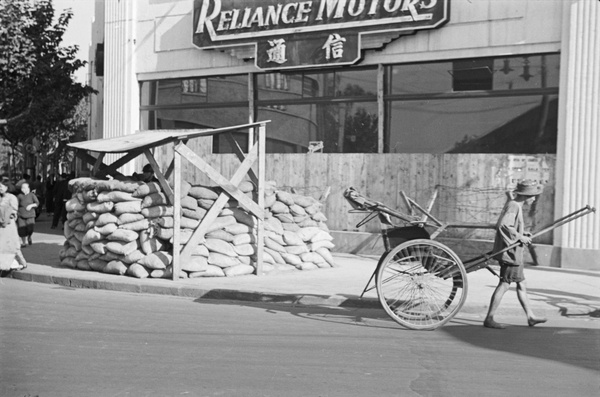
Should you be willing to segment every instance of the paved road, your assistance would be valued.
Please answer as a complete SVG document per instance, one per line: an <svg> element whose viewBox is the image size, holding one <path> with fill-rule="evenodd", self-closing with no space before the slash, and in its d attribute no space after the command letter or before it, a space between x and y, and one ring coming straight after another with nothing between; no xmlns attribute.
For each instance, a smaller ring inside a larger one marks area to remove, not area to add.
<svg viewBox="0 0 600 397"><path fill-rule="evenodd" d="M552 322L541 327L514 326L502 331L482 328L480 318L459 314L451 324L433 332L404 330L388 319L381 309L314 308L255 303L202 301L187 298L79 289L0 278L0 396L17 396L350 396L596 396L600 386L600 320L586 316L571 318L553 318ZM512 324L524 324L524 318L510 318Z"/></svg>

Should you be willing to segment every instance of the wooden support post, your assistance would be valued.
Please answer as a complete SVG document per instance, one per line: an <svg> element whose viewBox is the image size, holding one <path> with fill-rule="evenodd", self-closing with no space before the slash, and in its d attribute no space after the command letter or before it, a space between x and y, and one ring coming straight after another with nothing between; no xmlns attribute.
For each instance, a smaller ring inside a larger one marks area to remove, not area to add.
<svg viewBox="0 0 600 397"><path fill-rule="evenodd" d="M173 206L174 204L173 213L174 220L173 239L173 251L172 274L172 278L175 282L179 277L181 253L180 245L181 241L181 233L180 229L181 221L181 156L176 150L174 153L174 192L172 198L174 198Z"/></svg>
<svg viewBox="0 0 600 397"><path fill-rule="evenodd" d="M432 209L438 194L438 187L436 186L433 193L432 194L426 208L427 212L428 213L430 213ZM428 214L423 214L421 218L421 222L426 222L428 218Z"/></svg>
<svg viewBox="0 0 600 397"><path fill-rule="evenodd" d="M229 131L226 135L226 136L232 148L234 153L238 158L240 162L244 162L245 156L242 150L237 142L233 137ZM256 185L258 185L258 179L253 169L249 169L248 174L252 182ZM253 146L249 144L249 148ZM253 134L249 134L252 135L253 137Z"/></svg>
<svg viewBox="0 0 600 397"><path fill-rule="evenodd" d="M93 167L91 175L96 175L100 169L101 165L103 164L103 160L105 156L105 153L100 153Z"/></svg>
<svg viewBox="0 0 600 397"><path fill-rule="evenodd" d="M161 186L171 205L174 205L174 194L165 177L160 170L159 166L150 150L146 149L144 153L156 176ZM174 159L175 162L175 156Z"/></svg>
<svg viewBox="0 0 600 397"><path fill-rule="evenodd" d="M258 205L261 209L264 209L265 189L264 189L266 169L265 153L266 137L266 126L263 122L258 129L258 136L257 145L258 149L257 153L258 157L258 176L257 185L258 195L257 199ZM256 275L261 276L263 272L264 234L264 218L257 218L257 234Z"/></svg>

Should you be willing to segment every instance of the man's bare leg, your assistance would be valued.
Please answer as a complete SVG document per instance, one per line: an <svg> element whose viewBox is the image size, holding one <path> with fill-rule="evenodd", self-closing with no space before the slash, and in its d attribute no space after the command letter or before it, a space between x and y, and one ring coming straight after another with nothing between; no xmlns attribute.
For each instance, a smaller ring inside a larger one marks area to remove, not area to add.
<svg viewBox="0 0 600 397"><path fill-rule="evenodd" d="M486 317L484 321L484 326L489 328L502 329L506 327L499 323L495 322L493 318L498 307L504 295L509 288L509 283L503 282L505 281L500 281L493 294L492 295L488 312Z"/></svg>
<svg viewBox="0 0 600 397"><path fill-rule="evenodd" d="M527 316L529 326L533 326L537 324L546 322L547 320L546 318L536 317L532 311L530 307L527 292L527 288L525 280L517 283L517 294L519 301L525 312Z"/></svg>

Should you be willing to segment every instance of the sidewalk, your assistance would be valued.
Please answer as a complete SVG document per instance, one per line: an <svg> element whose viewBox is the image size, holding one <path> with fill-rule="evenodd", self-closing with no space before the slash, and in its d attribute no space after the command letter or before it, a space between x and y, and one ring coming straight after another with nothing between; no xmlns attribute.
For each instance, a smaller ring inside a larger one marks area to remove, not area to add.
<svg viewBox="0 0 600 397"><path fill-rule="evenodd" d="M252 275L233 277L184 279L177 281L162 279L143 279L65 268L59 265L58 252L64 240L59 229L50 230L50 217L43 213L39 218L33 238L34 244L22 250L29 264L28 269L11 273L12 279L62 285L79 288L90 288L129 292L170 295L197 298L279 303L287 304L344 307L380 308L376 290L370 290L361 300L360 295L376 266L376 257L363 257L346 254L335 254L336 268L307 271L296 271L260 276ZM555 316L600 317L600 272L565 270L552 268L528 267L525 271L528 283L528 291L532 308L539 315L550 317ZM468 275L468 295L461 312L484 316L492 293L497 283L497 278L483 268ZM505 296L498 312L498 316L523 315L513 287Z"/></svg>

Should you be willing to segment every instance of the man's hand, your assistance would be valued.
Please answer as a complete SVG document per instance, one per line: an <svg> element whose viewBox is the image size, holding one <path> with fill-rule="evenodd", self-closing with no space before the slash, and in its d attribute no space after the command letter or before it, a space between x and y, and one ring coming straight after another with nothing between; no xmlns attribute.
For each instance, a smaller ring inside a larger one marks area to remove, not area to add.
<svg viewBox="0 0 600 397"><path fill-rule="evenodd" d="M519 239L519 240L522 244L523 245L530 245L532 243L532 239L531 237L524 234Z"/></svg>

